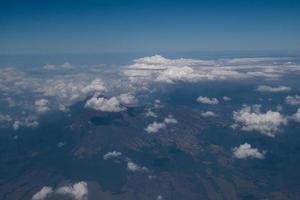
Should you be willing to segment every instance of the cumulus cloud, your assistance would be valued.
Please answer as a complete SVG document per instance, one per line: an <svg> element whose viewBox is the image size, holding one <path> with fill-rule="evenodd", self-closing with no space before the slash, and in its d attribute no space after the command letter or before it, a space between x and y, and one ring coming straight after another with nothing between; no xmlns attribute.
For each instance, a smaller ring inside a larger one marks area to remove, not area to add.
<svg viewBox="0 0 300 200"><path fill-rule="evenodd" d="M213 117L217 115L213 112L211 111L207 111L205 112L201 112L201 115L204 117Z"/></svg>
<svg viewBox="0 0 300 200"><path fill-rule="evenodd" d="M126 93L124 94L119 95L119 97L118 98L121 104L128 106L136 105L138 102L137 98L131 94Z"/></svg>
<svg viewBox="0 0 300 200"><path fill-rule="evenodd" d="M159 131L160 129L164 129L166 128L166 124L164 123L159 123L155 121L156 122L154 122L150 124L146 127L145 131L149 133L155 133Z"/></svg>
<svg viewBox="0 0 300 200"><path fill-rule="evenodd" d="M50 110L48 106L49 103L48 100L44 99L38 99L40 100L36 100L35 103L36 110L38 113L42 113L46 112Z"/></svg>
<svg viewBox="0 0 300 200"><path fill-rule="evenodd" d="M261 85L257 87L257 91L262 92L269 92L273 93L280 92L287 92L291 90L291 88L286 86L282 86L274 87L263 85Z"/></svg>
<svg viewBox="0 0 300 200"><path fill-rule="evenodd" d="M97 97L95 96L91 98L86 102L85 107L93 109L98 111L109 112L118 112L126 110L126 108L121 105L119 100L115 97L111 97L110 99L106 99L102 97Z"/></svg>
<svg viewBox="0 0 300 200"><path fill-rule="evenodd" d="M28 116L28 117L18 120L14 121L13 125L12 125L14 130L16 131L19 130L20 127L33 128L39 127L38 126L39 124L36 117L34 116Z"/></svg>
<svg viewBox="0 0 300 200"><path fill-rule="evenodd" d="M132 172L136 172L140 171L138 172L144 171L148 171L148 168L144 166L141 166L135 163L130 159L127 159L127 170Z"/></svg>
<svg viewBox="0 0 300 200"><path fill-rule="evenodd" d="M44 200L48 197L53 193L53 191L52 187L44 186L41 190L32 196L32 200Z"/></svg>
<svg viewBox="0 0 300 200"><path fill-rule="evenodd" d="M235 121L235 123L233 127L238 127L245 131L256 131L260 132L260 133L271 137L275 137L276 133L280 130L280 127L287 124L287 119L278 112L274 112L270 110L264 113L261 112L260 107L262 106L257 105L250 107L251 106L246 106L240 110L238 111L234 111L233 114L233 118Z"/></svg>
<svg viewBox="0 0 300 200"><path fill-rule="evenodd" d="M113 151L111 152L107 152L103 157L104 160L111 159L109 158L114 158L118 157L122 155L122 153L117 151Z"/></svg>
<svg viewBox="0 0 300 200"><path fill-rule="evenodd" d="M266 151L264 151L260 152L257 148L252 148L250 144L246 143L242 144L238 147L234 147L233 150L233 156L236 158L241 159L245 159L249 158L254 159L264 159L265 157Z"/></svg>
<svg viewBox="0 0 300 200"><path fill-rule="evenodd" d="M285 99L286 103L292 105L300 105L300 96L296 95L294 96L287 96Z"/></svg>
<svg viewBox="0 0 300 200"><path fill-rule="evenodd" d="M157 114L153 112L150 108L148 108L145 114L146 117L150 117L157 118Z"/></svg>
<svg viewBox="0 0 300 200"><path fill-rule="evenodd" d="M163 122L159 122L161 123L155 121L147 126L145 129L146 132L151 133L155 133L162 129L168 128L167 127L167 125L172 124L177 124L178 122L172 115L168 115L168 117L164 118Z"/></svg>
<svg viewBox="0 0 300 200"><path fill-rule="evenodd" d="M171 115L170 115L164 119L164 123L167 124L176 124L179 122Z"/></svg>
<svg viewBox="0 0 300 200"><path fill-rule="evenodd" d="M87 199L88 192L87 183L83 181L76 183L72 185L67 186L63 186L57 189L56 192L57 194L68 195L76 200L82 200Z"/></svg>
<svg viewBox="0 0 300 200"><path fill-rule="evenodd" d="M210 98L203 96L199 96L197 99L197 101L204 104L215 105L219 103L218 99L214 98Z"/></svg>
<svg viewBox="0 0 300 200"><path fill-rule="evenodd" d="M223 95L223 100L226 101L230 101L232 99L230 97L224 96Z"/></svg>
<svg viewBox="0 0 300 200"><path fill-rule="evenodd" d="M275 61L281 61L283 58L245 58L227 59L207 60L187 59L183 58L177 59L170 59L157 55L136 59L135 59L132 64L126 67L123 71L124 75L128 77L133 81L140 80L157 81L169 83L173 83L182 81L187 82L194 82L212 80L226 80L252 78L277 78L290 71L300 70L295 66L288 64L284 65L284 67L275 64Z"/></svg>
<svg viewBox="0 0 300 200"><path fill-rule="evenodd" d="M296 121L296 122L300 122L300 108L299 108L296 113L292 116L292 119Z"/></svg>

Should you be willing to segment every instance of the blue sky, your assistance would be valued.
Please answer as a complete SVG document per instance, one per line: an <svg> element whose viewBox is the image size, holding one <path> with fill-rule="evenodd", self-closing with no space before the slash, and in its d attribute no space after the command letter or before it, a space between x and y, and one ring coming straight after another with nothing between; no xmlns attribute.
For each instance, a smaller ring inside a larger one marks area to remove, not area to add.
<svg viewBox="0 0 300 200"><path fill-rule="evenodd" d="M85 53L114 52L134 52L189 51L253 51L262 50L281 51L300 50L300 1L292 0L256 0L248 1L228 0L168 1L164 0L158 1L124 1L93 1L89 0L83 1L46 1L17 1L11 0L9 1L1 1L0 10L0 54L30 54Z"/></svg>

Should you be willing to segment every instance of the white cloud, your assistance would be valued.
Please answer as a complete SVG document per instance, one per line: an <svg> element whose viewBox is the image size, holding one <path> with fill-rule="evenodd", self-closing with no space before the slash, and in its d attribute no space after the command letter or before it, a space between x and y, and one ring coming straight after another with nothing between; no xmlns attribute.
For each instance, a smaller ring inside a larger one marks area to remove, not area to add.
<svg viewBox="0 0 300 200"><path fill-rule="evenodd" d="M82 200L87 199L88 192L87 183L83 181L76 183L72 185L67 186L63 186L57 189L56 192L57 194L68 195L75 199L76 200Z"/></svg>
<svg viewBox="0 0 300 200"><path fill-rule="evenodd" d="M146 127L145 131L149 133L155 133L159 131L160 129L164 129L166 128L166 124L164 123L159 123L155 121L156 122L154 122L150 124Z"/></svg>
<svg viewBox="0 0 300 200"><path fill-rule="evenodd" d="M246 143L242 144L238 147L233 148L233 154L235 158L242 159L250 158L252 159L256 158L257 159L264 159L265 157L266 151L264 151L260 152L257 148L252 148L250 144Z"/></svg>
<svg viewBox="0 0 300 200"><path fill-rule="evenodd" d="M169 116L165 118L164 121L159 123L155 121L147 126L145 129L146 132L151 133L155 133L162 129L168 128L167 127L167 125L172 124L176 124L179 122L171 115L167 115Z"/></svg>
<svg viewBox="0 0 300 200"><path fill-rule="evenodd" d="M226 101L230 101L232 99L230 97L224 96L223 95L223 100Z"/></svg>
<svg viewBox="0 0 300 200"><path fill-rule="evenodd" d="M218 99L214 98L210 98L203 96L199 96L197 99L198 102L205 104L215 105L219 103Z"/></svg>
<svg viewBox="0 0 300 200"><path fill-rule="evenodd" d="M32 128L36 128L39 124L36 120L38 119L34 116L29 116L23 119L14 121L13 125L12 126L14 130L19 130L20 127Z"/></svg>
<svg viewBox="0 0 300 200"><path fill-rule="evenodd" d="M53 191L52 187L44 186L41 190L32 196L32 200L44 200L48 197L53 193Z"/></svg>
<svg viewBox="0 0 300 200"><path fill-rule="evenodd" d="M122 104L128 106L136 105L138 102L138 101L135 96L134 96L131 94L120 94L118 98L121 103Z"/></svg>
<svg viewBox="0 0 300 200"><path fill-rule="evenodd" d="M292 117L292 119L296 121L296 122L300 122L300 109L299 107L297 111Z"/></svg>
<svg viewBox="0 0 300 200"><path fill-rule="evenodd" d="M226 80L252 78L268 78L272 79L277 78L289 72L299 71L299 66L288 64L277 65L276 61L288 60L285 58L243 58L229 59L207 60L185 59L186 58L174 59L168 59L158 55L153 56L136 59L134 60L132 65L126 67L123 71L124 75L128 77L131 81L136 82L139 80L144 83L145 81L157 81L171 83L183 81L186 82L193 82L215 80Z"/></svg>
<svg viewBox="0 0 300 200"><path fill-rule="evenodd" d="M38 113L42 113L46 112L50 110L48 106L49 102L48 100L44 99L40 99L35 101L36 110Z"/></svg>
<svg viewBox="0 0 300 200"><path fill-rule="evenodd" d="M287 96L285 100L287 104L294 105L300 105L300 96L296 95L294 96Z"/></svg>
<svg viewBox="0 0 300 200"><path fill-rule="evenodd" d="M157 200L163 200L164 198L163 199L162 195L158 195L156 199Z"/></svg>
<svg viewBox="0 0 300 200"><path fill-rule="evenodd" d="M61 65L46 64L46 65L42 67L42 69L47 70L58 70L63 69L61 70L66 69L71 69L74 67L68 62L66 62Z"/></svg>
<svg viewBox="0 0 300 200"><path fill-rule="evenodd" d="M176 124L179 122L171 115L170 115L164 119L164 123L167 124Z"/></svg>
<svg viewBox="0 0 300 200"><path fill-rule="evenodd" d="M143 166L141 166L131 161L131 159L127 159L127 170L132 172L143 171L148 171L148 168Z"/></svg>
<svg viewBox="0 0 300 200"><path fill-rule="evenodd" d="M98 111L109 112L118 112L126 110L126 108L121 105L119 100L115 97L111 97L110 99L106 99L102 97L97 97L95 96L91 98L86 102L85 107L93 109Z"/></svg>
<svg viewBox="0 0 300 200"><path fill-rule="evenodd" d="M122 153L117 151L113 151L111 152L107 152L103 157L104 160L111 159L109 158L114 158L118 157L122 155Z"/></svg>
<svg viewBox="0 0 300 200"><path fill-rule="evenodd" d="M240 110L238 111L234 111L233 114L233 118L235 121L234 127L240 127L242 130L247 131L256 131L260 132L260 133L271 137L275 137L276 133L280 130L280 127L287 124L287 119L278 112L274 112L270 110L264 113L261 112L260 107L262 106L257 105L250 107L251 106L246 106Z"/></svg>
<svg viewBox="0 0 300 200"><path fill-rule="evenodd" d="M282 86L274 87L264 85L260 85L259 87L258 85L257 91L262 92L270 92L274 93L279 92L287 92L291 90L291 88L286 86Z"/></svg>
<svg viewBox="0 0 300 200"><path fill-rule="evenodd" d="M150 117L157 118L157 114L153 112L150 108L148 108L146 113L145 114L146 117Z"/></svg>
<svg viewBox="0 0 300 200"><path fill-rule="evenodd" d="M211 111L207 111L205 112L201 112L201 115L204 117L213 117L217 115L213 112Z"/></svg>

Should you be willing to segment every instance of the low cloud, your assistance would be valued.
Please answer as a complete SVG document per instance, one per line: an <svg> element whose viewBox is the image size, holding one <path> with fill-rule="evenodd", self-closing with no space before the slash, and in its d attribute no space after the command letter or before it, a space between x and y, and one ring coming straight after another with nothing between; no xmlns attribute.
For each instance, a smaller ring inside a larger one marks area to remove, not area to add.
<svg viewBox="0 0 300 200"><path fill-rule="evenodd" d="M130 159L127 159L127 170L133 172L137 172L148 171L148 168L144 166L141 166L135 163Z"/></svg>
<svg viewBox="0 0 300 200"><path fill-rule="evenodd" d="M35 103L36 111L39 113L44 113L50 110L50 108L48 106L49 103L48 100L44 99L38 99L40 100L36 100Z"/></svg>
<svg viewBox="0 0 300 200"><path fill-rule="evenodd" d="M224 96L223 95L223 100L226 101L230 101L232 99L230 97Z"/></svg>
<svg viewBox="0 0 300 200"><path fill-rule="evenodd" d="M276 133L280 130L280 127L287 124L287 119L278 112L275 112L270 110L264 113L261 112L261 107L260 105L256 105L254 106L246 106L240 110L238 111L234 111L233 114L233 118L235 121L235 123L233 127L238 127L245 131L256 131L260 132L260 133L271 137L275 137Z"/></svg>
<svg viewBox="0 0 300 200"><path fill-rule="evenodd" d="M106 99L102 97L98 97L94 96L87 101L85 105L86 108L90 108L98 111L109 112L118 112L126 110L126 108L121 105L119 100L115 97L111 97L110 99Z"/></svg>
<svg viewBox="0 0 300 200"><path fill-rule="evenodd" d="M245 143L243 144L242 144L238 147L233 148L233 155L235 158L242 159L248 159L246 158L255 159L264 159L265 157L266 151L264 151L260 152L257 148L252 148L250 144L246 143Z"/></svg>
<svg viewBox="0 0 300 200"><path fill-rule="evenodd" d="M286 103L292 105L300 105L300 96L296 95L294 96L287 96L285 99Z"/></svg>
<svg viewBox="0 0 300 200"><path fill-rule="evenodd" d="M300 122L300 108L299 108L296 113L292 116L292 119L296 121L296 122Z"/></svg>
<svg viewBox="0 0 300 200"><path fill-rule="evenodd" d="M152 123L147 126L145 130L147 133L155 133L159 131L160 129L164 129L166 128L166 124L164 123L159 123L155 121L155 122Z"/></svg>
<svg viewBox="0 0 300 200"><path fill-rule="evenodd" d="M264 85L260 85L262 86L258 86L257 91L262 92L268 92L272 93L283 92L288 92L292 89L290 87L284 86L273 87Z"/></svg>
<svg viewBox="0 0 300 200"><path fill-rule="evenodd" d="M197 99L197 101L204 104L215 105L219 103L218 99L214 98L204 97L206 96L199 96Z"/></svg>
<svg viewBox="0 0 300 200"><path fill-rule="evenodd" d="M57 194L66 195L67 195L75 199L76 200L83 200L87 199L88 192L87 183L83 181L76 183L72 185L59 187L56 191Z"/></svg>
<svg viewBox="0 0 300 200"><path fill-rule="evenodd" d="M201 112L201 115L204 117L213 117L217 115L213 112L211 111L207 111L205 112Z"/></svg>
<svg viewBox="0 0 300 200"><path fill-rule="evenodd" d="M123 154L121 152L115 151L110 151L112 152L107 152L103 157L104 160L107 160L111 158L115 158L120 156Z"/></svg>
<svg viewBox="0 0 300 200"><path fill-rule="evenodd" d="M54 192L52 188L53 187L44 186L41 190L32 196L32 200L44 200L48 197Z"/></svg>
<svg viewBox="0 0 300 200"><path fill-rule="evenodd" d="M159 123L155 121L147 126L145 129L146 132L149 133L155 133L162 129L168 128L167 127L167 125L172 124L176 124L179 122L171 115L170 115L164 119L164 121Z"/></svg>

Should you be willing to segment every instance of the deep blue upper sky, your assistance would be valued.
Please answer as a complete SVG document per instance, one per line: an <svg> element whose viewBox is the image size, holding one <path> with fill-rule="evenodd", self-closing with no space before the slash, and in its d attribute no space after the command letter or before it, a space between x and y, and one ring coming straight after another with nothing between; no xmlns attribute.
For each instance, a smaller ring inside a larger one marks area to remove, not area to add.
<svg viewBox="0 0 300 200"><path fill-rule="evenodd" d="M174 1L163 0L159 1L132 0L112 1L94 1L88 0L82 1L78 0L62 1L33 0L20 1L9 0L0 2L0 54L86 53L110 52L171 51L221 51L232 50L236 51L261 50L300 50L300 0L253 0L249 1L237 0L202 0L194 1L190 0Z"/></svg>

